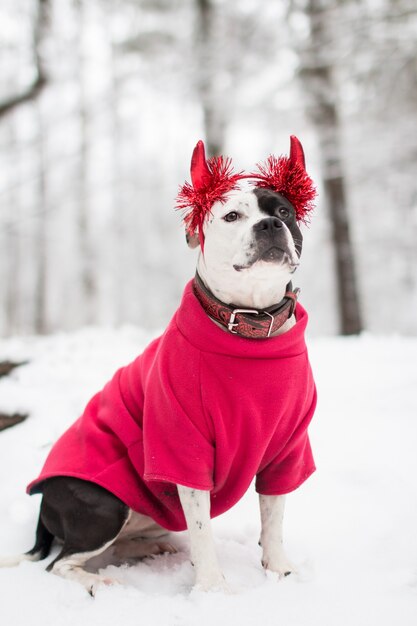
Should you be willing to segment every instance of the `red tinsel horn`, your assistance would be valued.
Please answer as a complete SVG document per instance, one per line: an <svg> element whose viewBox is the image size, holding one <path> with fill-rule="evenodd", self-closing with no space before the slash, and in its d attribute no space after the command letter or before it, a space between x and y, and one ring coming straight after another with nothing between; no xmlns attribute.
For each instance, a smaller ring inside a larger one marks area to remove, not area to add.
<svg viewBox="0 0 417 626"><path fill-rule="evenodd" d="M223 201L228 192L236 189L242 174L233 172L231 160L222 156L213 157L206 161L204 143L200 139L194 149L191 161L191 185L187 182L180 187L177 199L177 209L184 210L184 220L187 230L190 235L198 234L202 251L204 248L203 224L213 205L217 201Z"/></svg>
<svg viewBox="0 0 417 626"><path fill-rule="evenodd" d="M205 153L205 147L203 141L199 139L193 151L190 170L192 184L195 190L201 189L208 185L211 178L211 174L207 164ZM201 223L198 229L198 234L201 250L204 251L204 236L202 230L202 225Z"/></svg>
<svg viewBox="0 0 417 626"><path fill-rule="evenodd" d="M303 148L301 143L296 136L292 135L290 137L290 161L292 164L299 163L305 171L305 157Z"/></svg>
<svg viewBox="0 0 417 626"><path fill-rule="evenodd" d="M307 173L305 167L304 151L300 142L293 134L290 138L290 155L277 157L270 155L265 162L257 164L258 172L250 174L246 177L254 179L254 183L257 187L270 189L281 194L289 200L294 207L296 214L296 219L307 223L309 214L314 209L314 200L316 196L316 190L313 182Z"/></svg>
<svg viewBox="0 0 417 626"><path fill-rule="evenodd" d="M211 174L207 164L205 153L205 149L203 141L199 140L195 147L192 155L190 172L191 174L191 178L194 189L200 189L209 183L211 176Z"/></svg>

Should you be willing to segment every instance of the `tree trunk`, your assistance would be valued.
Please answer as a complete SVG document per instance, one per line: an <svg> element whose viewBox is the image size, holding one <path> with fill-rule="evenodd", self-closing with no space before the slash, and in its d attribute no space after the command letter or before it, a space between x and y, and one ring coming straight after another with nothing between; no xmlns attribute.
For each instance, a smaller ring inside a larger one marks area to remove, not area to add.
<svg viewBox="0 0 417 626"><path fill-rule="evenodd" d="M18 194L12 184L10 203L10 219L6 229L7 260L9 267L5 297L6 303L6 333L11 334L21 331L21 295L19 291L21 270ZM35 77L32 82L20 92L5 98L0 104L0 119L12 113L23 104L36 100L46 84L46 72L44 66L42 54L42 47L49 20L49 0L38 0L33 15L33 28L31 44ZM44 311L40 312L40 307L44 310L44 273L42 268L42 280L40 281L39 271L45 250L38 247L35 262L37 264L35 282L35 325L38 330L43 330ZM38 213L40 222L42 221L44 208L43 204L44 170L41 156L40 159L40 183ZM40 126L38 131L41 136L42 130ZM43 138L39 136L39 143Z"/></svg>
<svg viewBox="0 0 417 626"><path fill-rule="evenodd" d="M224 94L220 93L217 85L219 69L216 65L215 20L217 11L214 0L197 0L196 5L196 33L195 33L197 56L196 78L197 88L202 107L206 145L206 150L209 157L222 154L224 144L226 122L221 108L226 106Z"/></svg>
<svg viewBox="0 0 417 626"><path fill-rule="evenodd" d="M362 324L355 270L354 255L350 232L340 135L341 131L338 112L337 91L334 81L332 62L332 53L329 43L334 35L328 22L331 12L335 7L333 0L306 0L298 9L303 10L309 24L309 39L298 47L300 62L299 76L303 90L303 97L306 102L306 111L312 122L317 133L321 157L321 166L325 196L329 209L335 258L340 326L340 332L344 335L358 334L362 329Z"/></svg>
<svg viewBox="0 0 417 626"><path fill-rule="evenodd" d="M37 141L37 211L35 239L35 268L34 321L35 332L39 334L44 334L48 331L47 324L47 213L46 182L45 148L44 143L44 129L42 108L38 101L35 105L37 129L38 136Z"/></svg>
<svg viewBox="0 0 417 626"><path fill-rule="evenodd" d="M82 313L82 323L92 324L95 320L97 297L97 287L94 269L94 254L91 239L91 234L88 195L88 185L89 147L88 143L89 123L89 113L87 105L84 59L85 14L85 0L76 0L75 4L79 16L78 51L79 107L78 111L79 117L79 133L80 141L79 146L77 188L77 214L76 221L79 258L79 276L81 296L80 308Z"/></svg>
<svg viewBox="0 0 417 626"><path fill-rule="evenodd" d="M36 272L35 279L34 326L37 333L43 334L47 332L47 210L46 183L47 176L45 158L45 131L42 106L42 102L39 98L33 105L37 130L37 178L38 182L37 199L37 220L35 236ZM34 54L39 80L43 81L45 76L42 47L49 23L50 0L39 0L36 26L34 32Z"/></svg>
<svg viewBox="0 0 417 626"><path fill-rule="evenodd" d="M6 208L6 213L5 220L1 224L4 243L4 248L2 251L2 257L4 260L4 268L2 268L4 279L3 287L4 307L4 326L6 335L11 335L19 331L20 295L19 291L20 287L21 270L20 235L18 226L21 212L20 199L18 191L18 184L17 178L9 180L9 187L6 191L4 204ZM9 136L4 146L6 153L16 159L18 153L15 134L14 120L11 120L8 126Z"/></svg>
<svg viewBox="0 0 417 626"><path fill-rule="evenodd" d="M121 325L126 319L126 313L127 301L129 292L125 277L127 253L126 246L129 239L129 228L126 216L127 207L124 201L123 174L122 125L119 110L119 102L122 89L122 82L119 72L119 54L117 46L114 42L112 29L110 27L109 32L111 52L109 64L110 87L109 96L111 103L110 109L111 141L111 160L112 182L111 192L112 202L112 221L111 225L112 235L110 250L110 254L112 258L112 284L111 288L113 296L113 320L116 325Z"/></svg>

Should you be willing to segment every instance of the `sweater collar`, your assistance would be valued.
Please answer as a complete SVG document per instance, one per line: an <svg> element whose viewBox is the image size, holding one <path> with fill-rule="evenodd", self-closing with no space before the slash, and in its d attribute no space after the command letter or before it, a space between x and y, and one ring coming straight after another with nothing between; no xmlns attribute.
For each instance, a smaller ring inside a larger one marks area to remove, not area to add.
<svg viewBox="0 0 417 626"><path fill-rule="evenodd" d="M174 322L183 336L197 348L203 351L239 357L254 358L284 358L297 355L306 351L304 334L308 319L307 313L299 302L295 309L296 324L283 334L263 340L255 340L227 332L215 324L212 319L208 316L194 292L193 279L186 286L180 306L175 315Z"/></svg>
<svg viewBox="0 0 417 626"><path fill-rule="evenodd" d="M207 315L220 324L229 332L249 339L263 339L268 338L283 326L293 314L296 306L299 289L293 290L291 282L287 285L285 296L279 303L265 309L245 308L233 304L229 305L217 299L214 295L205 285L197 271L193 284L193 291Z"/></svg>

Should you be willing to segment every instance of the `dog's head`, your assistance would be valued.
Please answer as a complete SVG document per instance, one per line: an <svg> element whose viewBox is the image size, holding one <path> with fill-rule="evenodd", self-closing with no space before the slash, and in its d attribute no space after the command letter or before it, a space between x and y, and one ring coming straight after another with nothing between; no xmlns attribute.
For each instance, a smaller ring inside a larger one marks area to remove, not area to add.
<svg viewBox="0 0 417 626"><path fill-rule="evenodd" d="M302 236L298 223L310 209L315 193L311 180L306 174L301 143L294 144L292 137L292 152L291 157L270 158L265 167L260 166L259 174L232 174L229 161L224 162L221 157L211 161L212 169L207 168L203 150L203 162L197 163L195 150L193 157L192 170L193 185L182 188L183 196L187 195L188 206L193 206L186 219L188 244L192 247L201 246L202 250L198 264L198 270L207 286L223 301L245 304L262 301L262 307L273 303L289 281L299 263L302 247ZM239 191L237 183L244 178L255 179L255 188L247 191ZM261 299L254 298L254 293L263 292ZM292 153L301 150L297 155Z"/></svg>
<svg viewBox="0 0 417 626"><path fill-rule="evenodd" d="M296 220L294 207L285 197L280 194L267 189L256 189L246 192L231 192L225 202L216 202L209 217L203 226L204 238L204 255L209 263L212 257L219 257L237 272L250 269L256 264L278 265L286 267L290 273L294 272L299 263L302 247L302 235ZM189 244L196 245L196 238Z"/></svg>
<svg viewBox="0 0 417 626"><path fill-rule="evenodd" d="M291 203L282 195L267 189L256 189L244 192L231 192L225 201L215 203L208 218L203 225L204 241L204 254L200 255L198 269L206 283L224 301L237 301L236 288L239 292L239 303L247 305L245 290L252 293L254 285L271 290L271 301L278 298L274 291L274 287L283 288L290 280L299 263L302 247L302 235L296 220L295 210ZM199 237L197 233L188 237L189 246L194 247L199 246Z"/></svg>

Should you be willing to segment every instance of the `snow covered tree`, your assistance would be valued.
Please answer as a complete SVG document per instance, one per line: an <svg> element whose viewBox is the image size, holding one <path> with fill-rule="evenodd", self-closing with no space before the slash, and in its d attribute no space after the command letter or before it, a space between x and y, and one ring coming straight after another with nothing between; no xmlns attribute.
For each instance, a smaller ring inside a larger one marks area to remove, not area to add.
<svg viewBox="0 0 417 626"><path fill-rule="evenodd" d="M298 72L307 113L316 131L321 154L321 171L326 200L330 217L335 260L340 322L341 334L356 334L362 330L362 323L355 267L353 244L351 239L346 188L339 107L340 100L337 85L334 79L334 65L337 57L334 53L333 30L334 13L338 3L334 0L292 0L290 4L290 15L294 21L295 13L303 13L305 30L296 41L296 48L299 55L300 64Z"/></svg>
<svg viewBox="0 0 417 626"><path fill-rule="evenodd" d="M26 80L26 84L19 85L16 76L10 76L9 81L15 83L8 86L9 93L0 100L0 123L6 123L22 106L32 103L39 122L41 115L38 100L47 84L46 64L43 47L49 21L50 0L39 0L30 7L25 7L25 16L31 25L30 40L27 45L31 68L28 74L31 78ZM23 263L20 243L19 220L22 216L15 211L19 205L17 188L11 185L9 196L8 217L4 226L5 230L4 235L6 243L4 254L4 261L6 268L6 275L4 283L6 287L4 294L5 304L5 327L11 332L17 332L21 318L21 296L19 292L23 279ZM39 332L45 331L46 299L46 266L44 238L45 226L44 201L45 165L41 157L43 140L42 125L39 124L37 146L39 150L39 163L37 197L38 226L35 237L37 242L34 260L35 297L33 318L35 329ZM11 153L16 155L16 151L12 147Z"/></svg>
<svg viewBox="0 0 417 626"><path fill-rule="evenodd" d="M75 7L78 19L78 36L76 57L78 61L78 96L79 144L76 209L76 228L79 253L78 257L80 296L83 308L84 323L91 324L95 322L97 315L97 289L94 254L91 234L92 224L91 212L88 197L88 176L91 163L89 157L89 121L90 113L87 98L87 81L85 67L85 52L88 42L87 26L85 16L85 0L75 0Z"/></svg>

